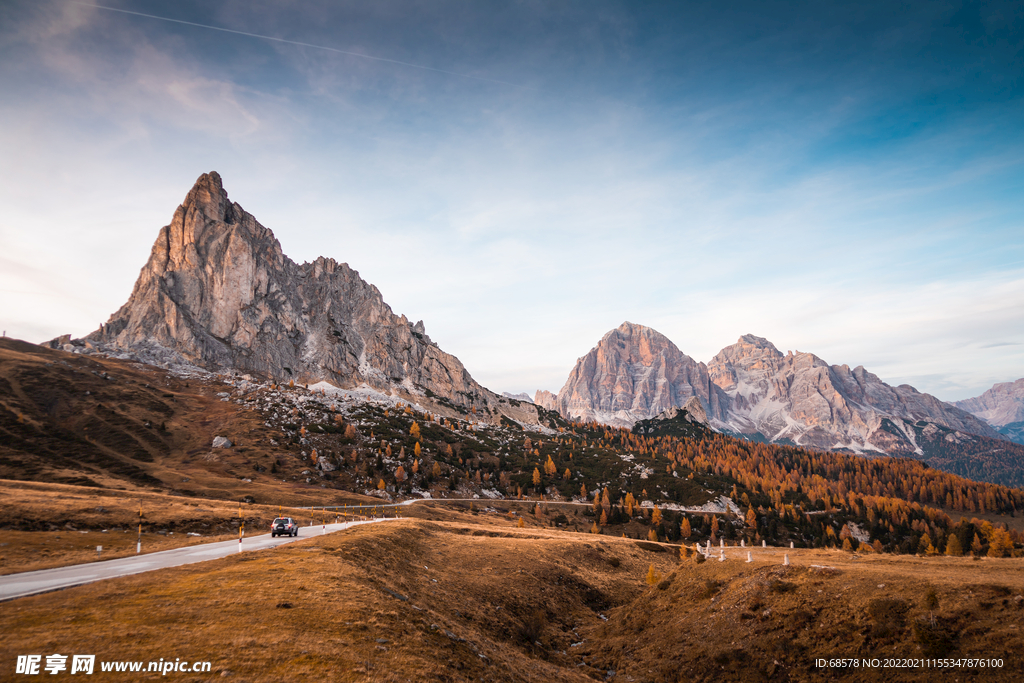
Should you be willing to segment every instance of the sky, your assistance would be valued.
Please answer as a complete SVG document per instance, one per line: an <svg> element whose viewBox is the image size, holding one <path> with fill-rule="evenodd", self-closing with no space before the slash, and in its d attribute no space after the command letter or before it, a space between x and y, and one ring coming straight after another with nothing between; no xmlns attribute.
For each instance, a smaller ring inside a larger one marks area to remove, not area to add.
<svg viewBox="0 0 1024 683"><path fill-rule="evenodd" d="M893 385L906 383L946 400L963 399L1024 376L1024 4L1012 2L551 2L192 0L7 0L0 5L0 321L7 335L32 341L90 333L125 302L156 237L201 173L217 170L231 198L272 231L297 263L325 255L347 263L378 288L394 311L425 322L427 333L489 389L514 392L558 391L573 366L604 334L626 320L656 328L694 359L705 362L744 333L767 337L782 351L809 351L834 364L862 365Z"/></svg>

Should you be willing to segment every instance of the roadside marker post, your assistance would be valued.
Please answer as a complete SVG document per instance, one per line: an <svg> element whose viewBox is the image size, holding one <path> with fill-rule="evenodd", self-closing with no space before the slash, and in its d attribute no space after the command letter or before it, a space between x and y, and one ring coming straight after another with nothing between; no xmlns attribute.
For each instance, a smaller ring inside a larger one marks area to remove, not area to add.
<svg viewBox="0 0 1024 683"><path fill-rule="evenodd" d="M138 531L137 550L137 554L141 554L141 544L142 522L142 507L140 501L139 516L139 526Z"/></svg>

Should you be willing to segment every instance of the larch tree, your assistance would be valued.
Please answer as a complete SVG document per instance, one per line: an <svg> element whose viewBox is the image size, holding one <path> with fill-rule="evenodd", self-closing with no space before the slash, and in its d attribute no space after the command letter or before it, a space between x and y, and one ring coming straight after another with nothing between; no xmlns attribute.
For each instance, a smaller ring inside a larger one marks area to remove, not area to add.
<svg viewBox="0 0 1024 683"><path fill-rule="evenodd" d="M963 550L958 537L955 533L951 533L948 537L946 546L945 555L949 556L958 557L963 555Z"/></svg>
<svg viewBox="0 0 1024 683"><path fill-rule="evenodd" d="M995 528L991 534L988 556L993 558L1008 557L1011 553L1013 549L1013 543L1008 532L1004 529L1000 528Z"/></svg>
<svg viewBox="0 0 1024 683"><path fill-rule="evenodd" d="M680 534L683 539L687 539L691 536L692 532L691 526L689 520L684 515L684 517L680 525Z"/></svg>
<svg viewBox="0 0 1024 683"><path fill-rule="evenodd" d="M656 572L652 563L649 567L649 570L646 577L646 581L647 585L652 586L656 585L660 581L660 576Z"/></svg>
<svg viewBox="0 0 1024 683"><path fill-rule="evenodd" d="M544 464L544 471L546 475L551 476L555 475L557 472L557 467L553 461L549 453L547 460Z"/></svg>
<svg viewBox="0 0 1024 683"><path fill-rule="evenodd" d="M533 485L536 487L540 485L542 480L541 475L539 469L535 467L533 473L532 477Z"/></svg>
<svg viewBox="0 0 1024 683"><path fill-rule="evenodd" d="M974 555L980 557L983 549L983 545L980 536L975 532L974 538L971 545L971 550Z"/></svg>

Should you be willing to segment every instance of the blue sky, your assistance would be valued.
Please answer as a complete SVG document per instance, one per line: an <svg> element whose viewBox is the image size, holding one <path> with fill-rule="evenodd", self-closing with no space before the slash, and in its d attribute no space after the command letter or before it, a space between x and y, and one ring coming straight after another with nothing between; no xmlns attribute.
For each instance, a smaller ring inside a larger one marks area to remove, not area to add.
<svg viewBox="0 0 1024 683"><path fill-rule="evenodd" d="M947 400L964 398L1024 375L1024 11L1020 3L973 3L283 2L110 0L98 3L45 0L0 4L0 324L8 334L33 341L92 331L125 301L156 236L199 174L217 169L231 197L276 233L286 253L299 262L326 255L348 263L381 290L393 310L424 321L430 336L494 391L558 390L572 366L604 333L626 320L655 327L700 361L749 332L837 364L863 365L892 384L908 383ZM275 41L190 24L279 38Z"/></svg>

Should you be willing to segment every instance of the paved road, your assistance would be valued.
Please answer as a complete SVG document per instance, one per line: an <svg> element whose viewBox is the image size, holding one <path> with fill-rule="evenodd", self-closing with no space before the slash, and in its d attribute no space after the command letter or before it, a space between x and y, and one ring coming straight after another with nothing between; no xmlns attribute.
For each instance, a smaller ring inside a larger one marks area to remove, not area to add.
<svg viewBox="0 0 1024 683"><path fill-rule="evenodd" d="M0 601L7 600L111 578L220 558L239 552L239 543L235 540L186 547L130 557L50 569L0 576ZM326 529L321 525L301 528L299 537L273 537L269 534L244 538L242 545L243 552L272 548L294 541L346 529L356 525L386 521L382 519L326 524Z"/></svg>

